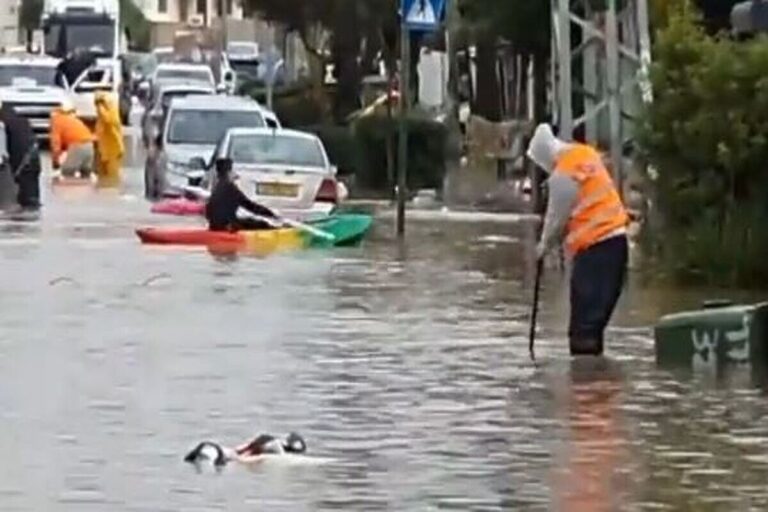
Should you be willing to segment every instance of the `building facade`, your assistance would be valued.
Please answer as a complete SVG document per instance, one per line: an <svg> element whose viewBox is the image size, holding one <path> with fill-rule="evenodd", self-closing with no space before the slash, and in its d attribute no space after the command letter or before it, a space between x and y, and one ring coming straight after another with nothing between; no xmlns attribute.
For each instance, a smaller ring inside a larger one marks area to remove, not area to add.
<svg viewBox="0 0 768 512"><path fill-rule="evenodd" d="M214 20L223 16L225 6L230 18L242 19L243 11L240 1L232 0L134 0L139 8L141 8L148 20L154 23L188 23L201 26L211 26Z"/></svg>
<svg viewBox="0 0 768 512"><path fill-rule="evenodd" d="M18 45L19 43L20 32L18 27L19 23L19 16L20 0L0 0L0 47L5 48Z"/></svg>

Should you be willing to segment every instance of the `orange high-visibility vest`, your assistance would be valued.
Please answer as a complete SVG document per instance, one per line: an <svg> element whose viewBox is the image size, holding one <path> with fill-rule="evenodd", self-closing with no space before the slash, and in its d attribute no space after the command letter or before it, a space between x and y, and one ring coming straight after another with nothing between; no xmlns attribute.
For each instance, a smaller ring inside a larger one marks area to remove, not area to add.
<svg viewBox="0 0 768 512"><path fill-rule="evenodd" d="M567 225L566 248L571 255L575 255L604 239L612 233L626 227L630 220L617 189L598 152L588 145L576 144L559 156L555 170L572 178L579 186L578 198Z"/></svg>
<svg viewBox="0 0 768 512"><path fill-rule="evenodd" d="M61 154L66 151L72 146L94 141L94 136L88 127L73 113L65 113L57 109L51 113L50 136L50 144L52 156L57 163Z"/></svg>

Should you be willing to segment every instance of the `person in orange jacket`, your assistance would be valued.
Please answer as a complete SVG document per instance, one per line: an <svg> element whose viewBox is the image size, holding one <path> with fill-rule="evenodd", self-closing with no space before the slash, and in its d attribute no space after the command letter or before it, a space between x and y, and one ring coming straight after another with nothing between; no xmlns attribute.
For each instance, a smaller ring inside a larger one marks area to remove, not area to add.
<svg viewBox="0 0 768 512"><path fill-rule="evenodd" d="M627 228L629 217L618 191L598 152L588 145L564 142L556 137L548 124L541 124L537 128L529 145L527 156L551 176L548 180L549 198L541 239L537 248L537 257L541 261L549 250L563 241L567 255L574 258L570 286L570 300L571 304L569 334L571 355L602 355L605 329L613 313L625 281L628 258Z"/></svg>
<svg viewBox="0 0 768 512"><path fill-rule="evenodd" d="M81 177L89 177L93 171L94 165L94 136L86 125L76 116L74 107L71 101L65 100L61 106L53 111L51 115L50 136L50 143L54 169L60 169L63 176L72 177L79 173Z"/></svg>

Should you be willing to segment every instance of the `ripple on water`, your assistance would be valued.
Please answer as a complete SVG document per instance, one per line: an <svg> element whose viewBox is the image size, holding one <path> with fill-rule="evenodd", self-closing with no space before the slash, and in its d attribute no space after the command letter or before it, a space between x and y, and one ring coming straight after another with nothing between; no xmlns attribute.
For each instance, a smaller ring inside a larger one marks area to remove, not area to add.
<svg viewBox="0 0 768 512"><path fill-rule="evenodd" d="M545 278L538 367L528 361L527 334L532 266L520 244L530 235L515 224L415 224L409 227L408 251L400 252L383 233L360 249L216 261L204 251L147 250L134 242L133 226L191 221L150 216L147 204L106 198L68 202L48 197L41 229L7 236L0 245L0 273L7 293L0 295L0 404L5 426L0 432L0 446L9 463L0 465L0 510L187 510L310 510L573 510L567 499L589 499L618 504L614 510L768 510L768 423L764 393L752 387L678 375L655 368L649 318L635 318L644 308L631 307L609 332L610 365L585 370L568 361L561 276L553 269ZM308 468L227 467L221 475L197 474L180 457L199 440L209 438L233 445L261 432L282 433L302 432L313 456L333 458L334 463ZM588 474L595 494L578 496ZM638 291L627 290L630 304Z"/></svg>

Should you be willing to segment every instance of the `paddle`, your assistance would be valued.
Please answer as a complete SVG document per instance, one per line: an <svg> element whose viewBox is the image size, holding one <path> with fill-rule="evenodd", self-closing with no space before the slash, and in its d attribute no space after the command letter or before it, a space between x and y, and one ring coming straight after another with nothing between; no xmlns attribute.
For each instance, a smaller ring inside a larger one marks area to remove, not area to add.
<svg viewBox="0 0 768 512"><path fill-rule="evenodd" d="M283 217L276 217L276 220L283 224L309 233L316 237L321 238L330 242L335 242L336 238L333 234L295 220L290 219ZM190 186L184 186L184 191L194 195L199 198L207 199L210 195L209 191L200 187ZM268 223L273 226L277 226L274 220L261 216L254 216Z"/></svg>
<svg viewBox="0 0 768 512"><path fill-rule="evenodd" d="M531 360L535 361L534 345L536 329L541 281L543 270L543 265L544 259L540 257L537 261L532 308L531 315L529 337L529 351Z"/></svg>
<svg viewBox="0 0 768 512"><path fill-rule="evenodd" d="M335 242L336 238L333 234L316 228L298 221L282 217L283 218L278 217L281 221L287 225L307 232L313 235L331 242Z"/></svg>

